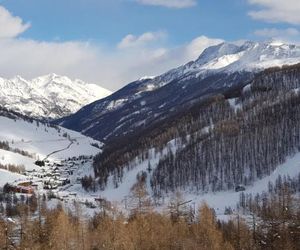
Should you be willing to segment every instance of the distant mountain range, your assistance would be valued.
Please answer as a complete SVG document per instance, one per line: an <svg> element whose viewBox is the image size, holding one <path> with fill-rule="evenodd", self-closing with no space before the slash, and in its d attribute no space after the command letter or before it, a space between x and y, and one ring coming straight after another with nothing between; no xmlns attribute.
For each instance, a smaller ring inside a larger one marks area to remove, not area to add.
<svg viewBox="0 0 300 250"><path fill-rule="evenodd" d="M54 74L50 74L30 80L26 80L19 76L9 79L0 78L0 104L1 106L31 117L38 118L55 119L72 114L87 104L105 97L111 94L111 92L94 84L89 84L79 80L72 80L65 76L61 76Z"/></svg>
<svg viewBox="0 0 300 250"><path fill-rule="evenodd" d="M197 59L177 68L171 70L157 77L145 77L129 84L122 89L116 92L110 96L86 106L71 116L58 120L59 124L68 128L76 130L95 138L106 141L120 136L126 134L134 133L140 129L148 127L163 119L179 112L184 112L185 109L191 106L200 99L236 86L245 85L252 80L255 74L267 68L279 66L296 64L300 62L300 47L295 45L285 44L273 41L267 42L254 42L248 41L240 45L229 43L222 43L218 45L207 48Z"/></svg>

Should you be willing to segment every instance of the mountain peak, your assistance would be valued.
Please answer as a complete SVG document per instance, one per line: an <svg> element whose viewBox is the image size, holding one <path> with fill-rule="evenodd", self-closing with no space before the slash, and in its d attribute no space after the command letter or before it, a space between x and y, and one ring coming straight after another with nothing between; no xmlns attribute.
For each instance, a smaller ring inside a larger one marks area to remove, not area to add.
<svg viewBox="0 0 300 250"><path fill-rule="evenodd" d="M61 76L54 73L38 77L31 80L26 80L20 76L16 76L10 80L1 78L0 85L0 103L5 107L23 114L41 118L59 118L68 115L77 111L84 106L92 102L105 97L111 94L111 92L97 85L86 83L80 80L72 80L65 76Z"/></svg>
<svg viewBox="0 0 300 250"><path fill-rule="evenodd" d="M216 71L216 70L225 72L246 71L261 70L269 67L295 64L300 62L300 47L292 44L286 44L277 40L271 40L262 42L246 41L240 45L233 43L223 43L207 48L199 57L195 62L196 66L192 64L193 71L197 70L199 72Z"/></svg>
<svg viewBox="0 0 300 250"><path fill-rule="evenodd" d="M217 45L206 48L203 52L198 58L195 62L198 64L202 64L206 63L211 60L218 57L224 56L224 55L236 53L239 49L239 46L238 46L234 44L224 42Z"/></svg>
<svg viewBox="0 0 300 250"><path fill-rule="evenodd" d="M236 43L225 42L206 48L197 59L179 67L173 69L142 84L147 85L155 86L155 89L164 86L177 79L183 82L190 79L202 77L219 73L229 74L242 72L255 73L271 67L296 64L300 62L300 46L282 43L281 41L271 40L262 42L252 41L234 42Z"/></svg>

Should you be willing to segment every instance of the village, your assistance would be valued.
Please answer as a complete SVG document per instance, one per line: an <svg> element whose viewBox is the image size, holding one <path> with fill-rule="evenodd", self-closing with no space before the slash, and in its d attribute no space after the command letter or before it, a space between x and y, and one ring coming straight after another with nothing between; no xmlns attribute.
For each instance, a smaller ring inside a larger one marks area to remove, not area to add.
<svg viewBox="0 0 300 250"><path fill-rule="evenodd" d="M5 187L3 191L12 193L29 195L36 194L42 195L44 194L52 199L56 199L65 203L77 201L92 209L99 207L99 203L103 203L103 200L96 195L89 195L86 197L77 197L78 193L73 191L74 192L68 190L75 186L81 190L81 179L86 173L86 169L91 167L92 161L92 156L80 156L57 161L59 160L51 161L53 160L35 161L36 167L32 170L26 170L23 174L24 178L16 181L12 183L8 183Z"/></svg>

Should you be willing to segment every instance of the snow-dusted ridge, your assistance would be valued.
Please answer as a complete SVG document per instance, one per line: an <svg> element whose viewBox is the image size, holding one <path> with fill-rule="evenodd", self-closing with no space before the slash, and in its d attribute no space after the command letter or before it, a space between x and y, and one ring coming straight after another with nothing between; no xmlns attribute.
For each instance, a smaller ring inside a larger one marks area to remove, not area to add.
<svg viewBox="0 0 300 250"><path fill-rule="evenodd" d="M77 79L73 80L65 76L61 76L54 74L50 74L30 80L27 80L19 76L9 79L0 78L0 105L4 107L18 112L22 114L39 118L59 118L68 115L77 111L82 107L92 102L105 97L111 94L111 92L95 84L89 84Z"/></svg>
<svg viewBox="0 0 300 250"><path fill-rule="evenodd" d="M157 120L157 116L163 119L175 110L180 110L183 104L189 106L191 101L225 88L230 88L249 81L253 78L255 74L262 71L267 68L277 66L290 65L300 63L300 46L273 41L259 42L247 41L241 44L231 43L222 43L218 45L209 47L195 60L155 77L143 77L133 82L106 98L98 101L84 108L72 115L59 120L58 123L68 128L83 132L92 137L102 140L108 140L113 137L123 135L139 128L145 119L148 124Z"/></svg>
<svg viewBox="0 0 300 250"><path fill-rule="evenodd" d="M182 78L189 78L198 77L201 75L213 74L222 72L226 73L241 72L245 71L248 72L256 72L271 67L296 64L300 62L300 46L274 41L255 42L251 41L247 41L240 45L233 43L221 43L221 44L209 47L199 56L197 60L188 63L184 65L169 71L164 74L154 78L146 84L155 84L161 86L167 84L175 79Z"/></svg>

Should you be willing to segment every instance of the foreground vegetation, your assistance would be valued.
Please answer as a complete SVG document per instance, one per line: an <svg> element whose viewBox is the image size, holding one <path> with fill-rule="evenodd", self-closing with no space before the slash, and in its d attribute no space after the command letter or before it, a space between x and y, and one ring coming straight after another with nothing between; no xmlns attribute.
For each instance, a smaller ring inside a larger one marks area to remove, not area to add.
<svg viewBox="0 0 300 250"><path fill-rule="evenodd" d="M181 207L182 201L178 195L164 213L158 213L154 211L151 202L142 185L137 184L132 190L133 194L131 201L131 205L126 213L118 211L117 206L108 203L101 207L101 211L89 219L83 215L79 204L74 204L74 211L66 211L60 203L55 209L48 209L46 197L38 200L35 196L17 201L12 194L7 195L1 202L11 195L12 199L9 206L2 207L1 214L6 214L0 221L0 243L1 249L51 249L55 250L72 249L94 250L107 249L125 250L144 249L196 249L212 250L241 249L300 249L300 200L291 194L288 187L284 187L281 192L272 192L263 195L262 199L257 198L252 201L248 199L242 199L239 205L241 213L236 213L229 209L226 221L218 221L214 210L203 204L196 213L190 213Z"/></svg>

